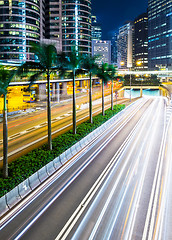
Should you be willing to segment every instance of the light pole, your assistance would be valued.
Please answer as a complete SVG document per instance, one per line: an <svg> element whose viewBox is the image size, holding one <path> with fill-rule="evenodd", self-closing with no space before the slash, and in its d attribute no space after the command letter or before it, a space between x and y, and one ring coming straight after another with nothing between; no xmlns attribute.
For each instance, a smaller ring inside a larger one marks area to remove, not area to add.
<svg viewBox="0 0 172 240"><path fill-rule="evenodd" d="M127 64L131 66L129 66L130 76L130 103L131 101L131 74L132 64ZM123 61L121 61L120 64L122 66L124 66L125 62Z"/></svg>
<svg viewBox="0 0 172 240"><path fill-rule="evenodd" d="M130 103L131 101L131 66L130 68Z"/></svg>
<svg viewBox="0 0 172 240"><path fill-rule="evenodd" d="M137 61L136 62L136 66L141 66L142 64L143 63L139 60ZM142 84L142 78L141 80L141 84L140 93L140 97L142 97L142 91L143 93Z"/></svg>

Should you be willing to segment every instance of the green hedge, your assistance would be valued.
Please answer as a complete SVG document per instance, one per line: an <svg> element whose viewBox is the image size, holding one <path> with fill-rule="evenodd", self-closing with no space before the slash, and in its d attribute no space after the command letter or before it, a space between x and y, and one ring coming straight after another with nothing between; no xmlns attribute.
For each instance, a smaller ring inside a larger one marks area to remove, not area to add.
<svg viewBox="0 0 172 240"><path fill-rule="evenodd" d="M2 168L0 171L0 198L30 176L62 153L69 148L88 134L105 122L113 116L120 111L125 108L125 105L115 105L113 111L109 109L105 111L105 117L100 114L94 117L93 118L93 124L89 123L88 121L81 124L77 127L77 134L73 135L72 131L69 131L59 136L52 141L53 149L52 151L47 150L47 144L46 144L39 148L32 151L9 164L9 176L6 180L2 178Z"/></svg>

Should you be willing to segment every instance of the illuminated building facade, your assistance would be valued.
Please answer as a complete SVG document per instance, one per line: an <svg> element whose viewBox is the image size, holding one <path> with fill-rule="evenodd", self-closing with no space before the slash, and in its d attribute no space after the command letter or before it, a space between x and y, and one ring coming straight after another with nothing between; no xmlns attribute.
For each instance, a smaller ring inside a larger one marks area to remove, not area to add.
<svg viewBox="0 0 172 240"><path fill-rule="evenodd" d="M92 56L97 55L100 57L95 61L100 65L103 63L106 63L111 64L111 41L99 40L92 40Z"/></svg>
<svg viewBox="0 0 172 240"><path fill-rule="evenodd" d="M61 25L62 15L61 17L62 11L61 13L62 8L62 4L61 0L50 0L45 2L45 38L51 40L50 42L54 41L55 44L58 51L62 51L62 29ZM44 42L48 42L48 40L44 40Z"/></svg>
<svg viewBox="0 0 172 240"><path fill-rule="evenodd" d="M102 40L102 29L101 25L97 22L97 20L96 16L93 16L91 17L92 21L92 28L91 26L92 32L92 40Z"/></svg>
<svg viewBox="0 0 172 240"><path fill-rule="evenodd" d="M27 60L34 60L34 56L30 52L30 46L31 42L38 43L44 32L42 25L43 20L42 9L40 11L40 5L43 9L45 3L41 0L19 0L21 1L13 0L1 0L0 3L0 61L4 64L19 64Z"/></svg>
<svg viewBox="0 0 172 240"><path fill-rule="evenodd" d="M115 32L111 39L111 60L112 64L117 65L117 40L118 34L116 33Z"/></svg>
<svg viewBox="0 0 172 240"><path fill-rule="evenodd" d="M148 14L146 13L144 13L140 15L134 20L134 26L135 30L134 39L135 57L135 69L138 70L148 70Z"/></svg>
<svg viewBox="0 0 172 240"><path fill-rule="evenodd" d="M91 0L63 0L62 3L62 48L64 52L70 52L72 46L75 46L78 51L87 54L91 54Z"/></svg>
<svg viewBox="0 0 172 240"><path fill-rule="evenodd" d="M150 70L161 69L172 69L172 1L170 0L149 0L148 3L148 66Z"/></svg>
<svg viewBox="0 0 172 240"><path fill-rule="evenodd" d="M119 32L117 42L117 64L119 69L129 69L133 67L134 59L134 27L133 22L129 22L119 28Z"/></svg>

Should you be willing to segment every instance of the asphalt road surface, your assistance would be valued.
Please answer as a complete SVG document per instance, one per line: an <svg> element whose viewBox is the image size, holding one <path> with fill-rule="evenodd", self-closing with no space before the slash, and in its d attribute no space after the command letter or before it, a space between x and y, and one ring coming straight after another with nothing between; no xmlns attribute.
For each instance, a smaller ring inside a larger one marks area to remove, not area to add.
<svg viewBox="0 0 172 240"><path fill-rule="evenodd" d="M87 146L84 149L25 200L11 212L1 220L0 239L30 239L34 240L69 239L77 240L94 239L111 239L144 240L158 239L171 240L171 235L170 228L172 220L171 216L172 210L172 191L170 187L171 174L172 170L171 155L172 147L171 143L172 129L171 107L167 105L165 99L161 98L152 98L150 99L142 99L132 104L116 122L100 136Z"/></svg>

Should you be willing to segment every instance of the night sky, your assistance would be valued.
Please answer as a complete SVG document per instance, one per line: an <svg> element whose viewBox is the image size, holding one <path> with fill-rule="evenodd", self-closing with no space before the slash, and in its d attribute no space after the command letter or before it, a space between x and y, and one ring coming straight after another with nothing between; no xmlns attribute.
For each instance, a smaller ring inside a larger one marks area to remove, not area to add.
<svg viewBox="0 0 172 240"><path fill-rule="evenodd" d="M148 0L92 0L92 14L97 16L97 20L101 23L102 27L103 35L103 40L105 40L110 39L113 32L118 30L119 27L123 25L126 21L132 20L140 14L146 12L148 4Z"/></svg>

